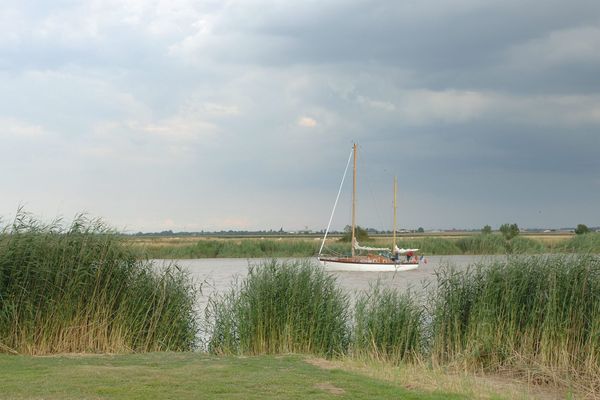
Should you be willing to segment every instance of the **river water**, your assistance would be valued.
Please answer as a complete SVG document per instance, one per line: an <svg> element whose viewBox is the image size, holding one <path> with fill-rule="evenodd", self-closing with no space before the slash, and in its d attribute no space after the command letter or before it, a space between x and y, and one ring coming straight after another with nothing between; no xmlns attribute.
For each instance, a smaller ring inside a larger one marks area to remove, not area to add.
<svg viewBox="0 0 600 400"><path fill-rule="evenodd" d="M399 272L330 272L336 279L338 283L352 298L357 294L375 284L379 281L380 285L404 291L408 290L420 292L427 288L430 283L435 280L435 271L445 265L450 265L458 270L462 270L476 263L496 260L506 256L459 256L427 256L428 263L423 267L415 270ZM189 271L195 283L201 287L201 295L198 299L198 310L203 310L207 303L210 296L216 293L225 291L230 288L236 279L243 279L247 274L248 266L260 264L261 259L216 258L211 259L159 260L154 261L155 265L174 263L183 269ZM317 259L312 259L317 266Z"/></svg>

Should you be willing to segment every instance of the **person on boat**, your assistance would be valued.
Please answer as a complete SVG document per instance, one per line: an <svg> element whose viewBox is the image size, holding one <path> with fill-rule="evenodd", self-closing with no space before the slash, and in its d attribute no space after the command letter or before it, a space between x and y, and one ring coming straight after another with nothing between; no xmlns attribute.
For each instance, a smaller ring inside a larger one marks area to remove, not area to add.
<svg viewBox="0 0 600 400"><path fill-rule="evenodd" d="M410 262L412 257L413 257L414 253L412 251L408 251L406 254L406 261L409 262Z"/></svg>
<svg viewBox="0 0 600 400"><path fill-rule="evenodd" d="M397 245L394 245L394 248L392 249L392 253L391 257L390 257L392 261L396 262L400 260L400 250Z"/></svg>

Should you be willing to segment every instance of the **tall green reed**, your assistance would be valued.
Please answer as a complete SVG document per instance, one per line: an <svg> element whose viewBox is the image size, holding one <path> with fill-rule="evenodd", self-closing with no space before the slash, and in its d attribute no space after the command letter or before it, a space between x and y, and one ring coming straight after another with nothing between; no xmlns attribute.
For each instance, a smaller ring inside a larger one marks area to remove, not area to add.
<svg viewBox="0 0 600 400"><path fill-rule="evenodd" d="M99 220L78 216L70 226L65 228L60 220L45 225L25 212L19 211L13 224L0 234L0 351L33 354L64 352L117 352L171 350L188 350L195 346L197 327L195 309L195 289L186 273L173 266L160 271L155 270L150 263L136 259L135 252L125 245L118 235Z"/></svg>
<svg viewBox="0 0 600 400"><path fill-rule="evenodd" d="M422 238L410 239L400 238L398 241L398 246L406 248L417 248L425 254L432 255L438 255L461 254L461 250L457 246L454 239L437 238L429 237Z"/></svg>
<svg viewBox="0 0 600 400"><path fill-rule="evenodd" d="M478 255L495 254L539 254L550 250L540 242L536 240L519 236L515 237L510 240L506 240L501 234L480 234L457 239L456 244L461 253L466 254Z"/></svg>
<svg viewBox="0 0 600 400"><path fill-rule="evenodd" d="M283 262L272 260L249 268L248 276L228 292L210 299L207 311L207 320L209 321L208 350L215 353L238 354L308 353L328 356L346 353L349 341L349 321L348 298L336 284L335 278L325 273L322 269L307 261L291 261Z"/></svg>
<svg viewBox="0 0 600 400"><path fill-rule="evenodd" d="M424 340L424 325L425 311L415 295L411 292L401 293L394 289L383 287L379 283L366 292L362 293L357 299L355 306L352 352L354 356L370 358L395 363L417 359L422 355Z"/></svg>
<svg viewBox="0 0 600 400"><path fill-rule="evenodd" d="M600 259L595 257L576 255L570 256L535 257L511 257L507 262L497 262L490 265L479 265L465 272L459 273L446 268L438 273L437 289L432 299L432 357L440 363L458 362L469 368L497 369L508 366L525 365L537 365L559 371L597 372L600 368Z"/></svg>
<svg viewBox="0 0 600 400"><path fill-rule="evenodd" d="M458 239L456 242L457 246L463 254L502 254L506 253L506 241L500 234L480 234L478 235L470 236Z"/></svg>

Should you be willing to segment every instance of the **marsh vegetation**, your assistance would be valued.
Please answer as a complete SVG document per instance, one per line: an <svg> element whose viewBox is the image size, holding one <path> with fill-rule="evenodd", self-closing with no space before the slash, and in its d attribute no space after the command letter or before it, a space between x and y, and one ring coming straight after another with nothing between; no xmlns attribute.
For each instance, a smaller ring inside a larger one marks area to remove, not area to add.
<svg viewBox="0 0 600 400"><path fill-rule="evenodd" d="M517 236L510 239L511 257L493 260L459 271L446 267L439 270L432 289L425 293L403 292L375 285L351 301L334 277L309 261L282 261L271 259L249 267L248 275L233 282L229 290L210 297L203 319L195 308L197 289L187 273L176 266L159 269L141 258L129 242L99 221L82 216L66 227L59 221L45 225L23 212L0 234L0 352L26 354L89 352L109 353L196 350L221 355L252 355L297 353L334 358L367 360L394 365L427 365L473 372L506 372L544 383L579 386L597 395L600 372L600 257L588 254L522 256L518 254L543 250L530 239ZM461 251L506 252L506 240L498 235L483 234L450 242ZM575 236L554 248L564 252L595 251L600 244L596 233ZM450 243L438 238L422 238L418 246L442 249Z"/></svg>
<svg viewBox="0 0 600 400"><path fill-rule="evenodd" d="M232 288L230 293L212 300L213 321L209 331L209 351L230 354L267 354L295 352L376 360L394 364L411 363L450 366L463 371L509 372L548 383L578 382L589 389L600 383L600 257L571 255L564 256L511 257L506 260L476 265L465 271L456 271L449 267L438 271L435 287L424 297L423 293L402 293L375 285L356 299L352 313L344 312L348 300L336 287L334 281L315 266L273 261L252 269L247 278Z"/></svg>
<svg viewBox="0 0 600 400"><path fill-rule="evenodd" d="M311 257L317 255L321 242L319 237L297 238L164 238L142 239L129 236L128 240L141 258L162 259L223 258ZM573 253L591 253L600 254L600 233L589 233L581 235L555 236L533 236L520 235L507 239L499 233L466 235L455 237L437 237L432 235L414 236L406 236L398 238L398 246L408 248L419 248L426 255L477 255L522 254ZM327 241L326 248L338 254L350 253L349 241L332 238ZM366 243L378 247L391 246L391 238L371 237Z"/></svg>
<svg viewBox="0 0 600 400"><path fill-rule="evenodd" d="M600 361L600 257L574 255L519 258L511 258L507 261L475 266L465 272L458 273L450 269L438 272L437 287L431 299L430 353L432 360L439 364L456 363L469 370L497 371L507 369L533 375L540 379L585 378L598 384Z"/></svg>
<svg viewBox="0 0 600 400"><path fill-rule="evenodd" d="M256 354L305 353L330 356L346 354L350 335L348 324L350 318L348 297L336 284L334 277L307 261L295 261L283 262L271 260L255 266L250 266L247 277L236 285L228 292L213 299L207 308L208 320L211 324L208 333L208 350L221 354Z"/></svg>
<svg viewBox="0 0 600 400"><path fill-rule="evenodd" d="M0 237L0 351L25 354L42 354L62 352L114 352L176 350L191 350L196 339L197 321L195 309L195 291L185 272L173 266L160 271L153 269L150 263L138 260L134 251L119 236L100 221L80 216L69 226L64 227L61 221L45 224L21 211L10 226L4 229Z"/></svg>

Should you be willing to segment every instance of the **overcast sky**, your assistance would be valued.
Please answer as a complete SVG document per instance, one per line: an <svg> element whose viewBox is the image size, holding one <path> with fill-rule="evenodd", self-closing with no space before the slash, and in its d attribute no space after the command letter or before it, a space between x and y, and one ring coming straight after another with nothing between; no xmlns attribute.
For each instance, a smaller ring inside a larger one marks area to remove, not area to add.
<svg viewBox="0 0 600 400"><path fill-rule="evenodd" d="M596 0L239 0L55 0L51 2L6 0L0 9L0 213L7 222L20 205L47 220L59 215L70 218L81 210L103 218L115 228L131 231L190 231L232 229L325 229L353 141L359 143L358 216L359 225L383 229L391 228L393 176L399 179L399 226L410 228L474 228L514 221L522 227L553 227L600 224L600 1ZM350 183L348 178L334 222L335 229L349 223Z"/></svg>

